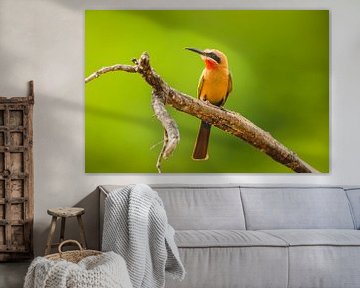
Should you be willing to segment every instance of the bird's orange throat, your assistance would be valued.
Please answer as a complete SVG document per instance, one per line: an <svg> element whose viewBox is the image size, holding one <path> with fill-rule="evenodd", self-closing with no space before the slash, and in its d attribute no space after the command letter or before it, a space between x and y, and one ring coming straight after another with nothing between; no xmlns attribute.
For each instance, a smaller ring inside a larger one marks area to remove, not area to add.
<svg viewBox="0 0 360 288"><path fill-rule="evenodd" d="M207 69L212 70L216 68L218 64L213 60L208 58L205 58L204 61L205 65Z"/></svg>

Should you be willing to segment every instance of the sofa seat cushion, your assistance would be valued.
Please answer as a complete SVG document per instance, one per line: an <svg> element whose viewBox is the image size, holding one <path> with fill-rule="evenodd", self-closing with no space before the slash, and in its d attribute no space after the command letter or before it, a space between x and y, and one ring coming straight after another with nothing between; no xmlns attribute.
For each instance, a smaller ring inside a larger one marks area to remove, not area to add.
<svg viewBox="0 0 360 288"><path fill-rule="evenodd" d="M288 280L288 252L289 246L282 240L260 231L228 230L177 230L175 236L175 241L179 247L179 254L186 271L185 279L182 282L174 280L169 277L166 280L166 288L210 288L231 287L268 288L287 288Z"/></svg>
<svg viewBox="0 0 360 288"><path fill-rule="evenodd" d="M333 246L360 246L360 231L356 230L344 229L287 229L285 230L262 230L262 232L275 237L285 242L290 246L320 246L324 245Z"/></svg>
<svg viewBox="0 0 360 288"><path fill-rule="evenodd" d="M231 230L177 230L175 236L175 241L179 247L187 247L191 248L202 247L235 247L270 246L274 246L287 247L288 245L286 241L282 240L278 237L273 236L268 233L257 231Z"/></svg>
<svg viewBox="0 0 360 288"><path fill-rule="evenodd" d="M345 287L358 288L360 281L360 231L355 230L337 229L329 229L307 230L272 230L262 231L289 243L288 251L289 271L288 288L309 288L313 287L322 288L334 288Z"/></svg>

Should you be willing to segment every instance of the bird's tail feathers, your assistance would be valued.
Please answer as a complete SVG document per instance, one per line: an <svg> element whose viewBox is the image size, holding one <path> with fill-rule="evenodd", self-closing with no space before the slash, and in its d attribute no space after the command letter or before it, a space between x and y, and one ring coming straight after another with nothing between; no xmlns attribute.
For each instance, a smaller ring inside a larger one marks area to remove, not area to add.
<svg viewBox="0 0 360 288"><path fill-rule="evenodd" d="M196 142L194 149L192 158L195 160L207 160L208 158L208 154L207 152L208 148L211 125L203 121L201 121L201 123Z"/></svg>

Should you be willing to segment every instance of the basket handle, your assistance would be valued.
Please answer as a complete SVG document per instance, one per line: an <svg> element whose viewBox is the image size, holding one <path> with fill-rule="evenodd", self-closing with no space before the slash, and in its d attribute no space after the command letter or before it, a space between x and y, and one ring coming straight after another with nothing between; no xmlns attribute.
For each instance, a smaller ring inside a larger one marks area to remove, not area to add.
<svg viewBox="0 0 360 288"><path fill-rule="evenodd" d="M81 245L78 241L74 240L66 240L62 242L61 242L58 248L58 251L61 256L63 252L62 249L63 245L67 244L68 243L76 244L79 248L80 252L84 251L83 250L82 246Z"/></svg>

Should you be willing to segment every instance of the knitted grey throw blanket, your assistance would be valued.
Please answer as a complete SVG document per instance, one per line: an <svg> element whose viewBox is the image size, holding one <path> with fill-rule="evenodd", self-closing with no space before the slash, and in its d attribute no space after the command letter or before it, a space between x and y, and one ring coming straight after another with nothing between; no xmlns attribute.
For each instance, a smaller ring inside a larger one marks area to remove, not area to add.
<svg viewBox="0 0 360 288"><path fill-rule="evenodd" d="M148 186L144 184L127 186L111 192L105 201L105 207L102 246L102 251L113 251L121 255L126 261L131 281L134 288L161 288L165 287L165 271L170 274L173 278L181 280L184 278L185 272L179 256L178 249L174 241L174 229L168 224L166 213L164 209L162 201L156 192Z"/></svg>

